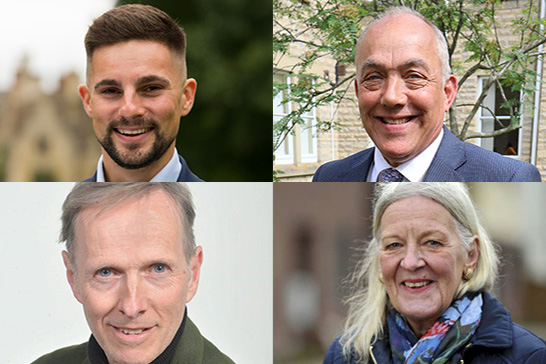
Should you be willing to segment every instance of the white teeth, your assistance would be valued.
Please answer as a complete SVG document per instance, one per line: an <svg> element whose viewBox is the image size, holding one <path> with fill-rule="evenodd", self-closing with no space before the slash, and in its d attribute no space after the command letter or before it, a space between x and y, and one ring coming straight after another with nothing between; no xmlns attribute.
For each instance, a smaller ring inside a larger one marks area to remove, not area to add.
<svg viewBox="0 0 546 364"><path fill-rule="evenodd" d="M143 329L133 330L120 329L124 334L129 335L135 335L139 334L143 332Z"/></svg>
<svg viewBox="0 0 546 364"><path fill-rule="evenodd" d="M382 121L387 124L393 124L397 125L399 124L403 124L409 121L412 118L397 119L381 118Z"/></svg>
<svg viewBox="0 0 546 364"><path fill-rule="evenodd" d="M135 135L142 134L148 131L150 129L148 128L141 128L143 129L131 130L117 129L121 134L128 135Z"/></svg>
<svg viewBox="0 0 546 364"><path fill-rule="evenodd" d="M417 283L404 282L404 285L411 288L417 288L422 287L429 284L431 282L429 281L425 281Z"/></svg>

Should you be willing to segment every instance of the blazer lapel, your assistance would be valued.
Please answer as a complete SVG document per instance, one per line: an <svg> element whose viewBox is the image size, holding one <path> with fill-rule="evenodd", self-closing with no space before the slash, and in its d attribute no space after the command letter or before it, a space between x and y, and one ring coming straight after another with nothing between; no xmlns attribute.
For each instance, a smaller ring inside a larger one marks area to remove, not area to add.
<svg viewBox="0 0 546 364"><path fill-rule="evenodd" d="M423 181L428 182L444 182L448 181L453 182L460 182L465 181L465 177L456 171L466 162L466 157L463 143L452 134L446 126L443 126L444 134L437 152L430 166L425 175Z"/></svg>

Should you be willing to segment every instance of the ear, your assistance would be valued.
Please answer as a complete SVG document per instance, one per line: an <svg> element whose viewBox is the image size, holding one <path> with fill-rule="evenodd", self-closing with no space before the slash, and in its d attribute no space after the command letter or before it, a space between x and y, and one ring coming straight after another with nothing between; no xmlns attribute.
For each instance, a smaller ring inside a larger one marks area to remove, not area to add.
<svg viewBox="0 0 546 364"><path fill-rule="evenodd" d="M470 268L475 269L476 266L478 262L480 253L480 244L479 246L480 241L478 237L479 236L474 236L472 241L470 250L467 253L467 259L465 265L465 269Z"/></svg>
<svg viewBox="0 0 546 364"><path fill-rule="evenodd" d="M447 112L453 103L455 99L457 91L458 86L457 84L457 80L455 76L451 75L446 81L444 87L444 91L446 98L445 108L444 112Z"/></svg>
<svg viewBox="0 0 546 364"><path fill-rule="evenodd" d="M185 81L183 88L181 104L181 116L186 116L191 110L193 106L194 101L196 92L197 84L196 79L190 78Z"/></svg>
<svg viewBox="0 0 546 364"><path fill-rule="evenodd" d="M78 88L78 92L83 102L83 105L85 110L88 115L88 116L92 118L91 112L90 101L90 93L88 88L86 84L80 84Z"/></svg>
<svg viewBox="0 0 546 364"><path fill-rule="evenodd" d="M75 270L71 262L67 251L63 251L62 254L64 264L66 268L66 271L67 279L71 287L74 297L81 303L82 303L81 294L79 291L77 284L75 282L75 274L76 276Z"/></svg>
<svg viewBox="0 0 546 364"><path fill-rule="evenodd" d="M197 246L195 251L190 261L191 279L189 283L188 292L186 299L186 303L190 302L195 295L197 291L199 282L200 274L200 269L203 261L203 257L202 246Z"/></svg>

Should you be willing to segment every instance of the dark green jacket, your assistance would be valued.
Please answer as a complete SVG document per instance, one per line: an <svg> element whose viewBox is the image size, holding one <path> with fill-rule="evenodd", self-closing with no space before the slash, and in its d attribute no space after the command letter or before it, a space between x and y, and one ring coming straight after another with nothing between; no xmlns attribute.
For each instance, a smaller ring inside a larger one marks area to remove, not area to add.
<svg viewBox="0 0 546 364"><path fill-rule="evenodd" d="M188 317L184 329L183 333L178 345L171 364L235 364L231 359L217 349L214 345L201 335L198 329ZM31 364L90 364L87 354L87 342L83 344L60 349L44 356L36 360Z"/></svg>

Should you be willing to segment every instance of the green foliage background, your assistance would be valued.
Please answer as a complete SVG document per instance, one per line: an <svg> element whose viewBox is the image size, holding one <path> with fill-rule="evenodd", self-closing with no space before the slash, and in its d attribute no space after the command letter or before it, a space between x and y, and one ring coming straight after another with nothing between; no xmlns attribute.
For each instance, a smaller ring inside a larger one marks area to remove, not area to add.
<svg viewBox="0 0 546 364"><path fill-rule="evenodd" d="M118 5L133 3L149 4L163 10L176 19L186 32L188 45L187 54L188 76L196 79L198 84L195 104L189 116L182 118L176 146L188 163L193 172L206 181L271 181L272 156L271 151L272 81L271 75L272 53L271 31L272 3L266 0L150 0L146 1L118 1Z"/></svg>

